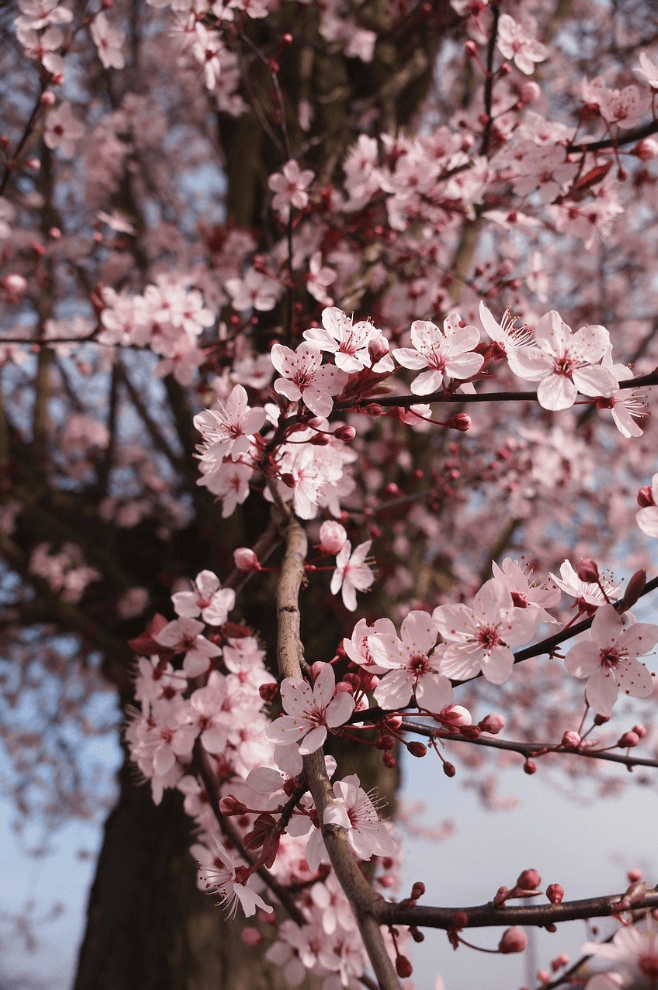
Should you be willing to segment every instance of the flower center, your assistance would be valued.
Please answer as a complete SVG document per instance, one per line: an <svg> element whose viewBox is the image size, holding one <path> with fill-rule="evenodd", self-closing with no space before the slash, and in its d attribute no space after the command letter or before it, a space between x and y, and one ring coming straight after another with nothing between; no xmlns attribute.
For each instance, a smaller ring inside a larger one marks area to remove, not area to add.
<svg viewBox="0 0 658 990"><path fill-rule="evenodd" d="M502 640L497 626L493 625L481 626L478 631L478 642L485 650L489 650L501 644Z"/></svg>
<svg viewBox="0 0 658 990"><path fill-rule="evenodd" d="M561 375L571 379L575 364L573 358L567 353L555 359L553 367L554 373L557 375Z"/></svg>
<svg viewBox="0 0 658 990"><path fill-rule="evenodd" d="M511 594L514 606L521 608L528 608L528 602L526 596L522 593L513 591Z"/></svg>
<svg viewBox="0 0 658 990"><path fill-rule="evenodd" d="M599 657L601 666L607 668L615 667L620 662L620 656L618 651L613 648L600 650Z"/></svg>
<svg viewBox="0 0 658 990"><path fill-rule="evenodd" d="M414 673L417 677L427 672L430 668L428 657L424 654L416 654L409 657L408 669Z"/></svg>

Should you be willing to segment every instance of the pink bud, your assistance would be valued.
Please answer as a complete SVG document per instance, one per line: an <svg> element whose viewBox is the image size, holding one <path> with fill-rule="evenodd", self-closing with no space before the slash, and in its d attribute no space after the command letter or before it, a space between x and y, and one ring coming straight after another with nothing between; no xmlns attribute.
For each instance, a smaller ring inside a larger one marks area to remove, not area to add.
<svg viewBox="0 0 658 990"><path fill-rule="evenodd" d="M503 77L510 74L512 71L511 65L507 62L503 62L499 68L499 74Z"/></svg>
<svg viewBox="0 0 658 990"><path fill-rule="evenodd" d="M48 233L52 240L57 240L61 239L62 234L58 228L53 226L49 229Z"/></svg>
<svg viewBox="0 0 658 990"><path fill-rule="evenodd" d="M398 955L395 962L397 975L402 979L406 979L411 976L413 970L411 962L406 956Z"/></svg>
<svg viewBox="0 0 658 990"><path fill-rule="evenodd" d="M529 104L534 102L539 98L541 91L537 83L533 81L527 81L521 85L519 92L520 100L525 104Z"/></svg>
<svg viewBox="0 0 658 990"><path fill-rule="evenodd" d="M450 778L454 777L456 774L456 769L453 764L448 762L443 762L443 771L446 776Z"/></svg>
<svg viewBox="0 0 658 990"><path fill-rule="evenodd" d="M342 680L336 684L335 690L335 694L346 693L353 694L354 689L352 684L344 680Z"/></svg>
<svg viewBox="0 0 658 990"><path fill-rule="evenodd" d="M449 418L445 423L445 427L462 432L465 432L469 430L471 425L471 419L467 414L460 412Z"/></svg>
<svg viewBox="0 0 658 990"><path fill-rule="evenodd" d="M389 341L382 335L381 335L369 341L368 346L368 351L372 364L374 365L389 353Z"/></svg>
<svg viewBox="0 0 658 990"><path fill-rule="evenodd" d="M402 716L396 713L387 717L385 721L385 725L394 731L398 730L402 724Z"/></svg>
<svg viewBox="0 0 658 990"><path fill-rule="evenodd" d="M476 43L470 39L465 42L464 49L465 55L469 58L475 58L478 53L478 49Z"/></svg>
<svg viewBox="0 0 658 990"><path fill-rule="evenodd" d="M560 953L551 963L551 967L554 972L563 967L569 964L570 958L566 953Z"/></svg>
<svg viewBox="0 0 658 990"><path fill-rule="evenodd" d="M460 733L464 738L472 740L478 739L481 734L481 729L477 726L470 725L466 725L460 729Z"/></svg>
<svg viewBox="0 0 658 990"><path fill-rule="evenodd" d="M643 875L641 870L636 869L629 870L627 875L630 883L635 883L641 880Z"/></svg>
<svg viewBox="0 0 658 990"><path fill-rule="evenodd" d="M644 590L646 583L646 570L640 569L632 575L625 590L622 602L622 612L632 607L638 600Z"/></svg>
<svg viewBox="0 0 658 990"><path fill-rule="evenodd" d="M581 740L580 734L574 730L568 730L563 733L562 742L562 746L569 749L574 749L579 747Z"/></svg>
<svg viewBox="0 0 658 990"><path fill-rule="evenodd" d="M641 738L633 731L626 731L621 737L618 742L618 745L623 748L631 748L637 746Z"/></svg>
<svg viewBox="0 0 658 990"><path fill-rule="evenodd" d="M505 954L523 952L527 945L527 937L521 929L513 927L506 930L500 940L498 948L499 952Z"/></svg>
<svg viewBox="0 0 658 990"><path fill-rule="evenodd" d="M236 568L241 571L246 572L253 570L257 571L262 568L254 551L246 547L236 548L233 555Z"/></svg>
<svg viewBox="0 0 658 990"><path fill-rule="evenodd" d="M28 283L24 277L16 273L12 273L5 276L2 281L2 285L6 291L13 295L17 295L22 293L27 289Z"/></svg>
<svg viewBox="0 0 658 990"><path fill-rule="evenodd" d="M334 432L333 436L341 441L348 442L354 439L356 435L356 429L350 425L345 424L338 427Z"/></svg>
<svg viewBox="0 0 658 990"><path fill-rule="evenodd" d="M579 559L576 569L577 574L580 580L589 583L595 583L599 581L599 572L597 564L594 560L588 558Z"/></svg>
<svg viewBox="0 0 658 990"><path fill-rule="evenodd" d="M483 732L487 732L491 734L498 734L505 727L505 717L496 713L490 713L477 724Z"/></svg>
<svg viewBox="0 0 658 990"><path fill-rule="evenodd" d="M315 661L311 666L310 671L313 683L314 683L326 665L323 661Z"/></svg>
<svg viewBox="0 0 658 990"><path fill-rule="evenodd" d="M325 553L334 554L338 554L347 541L347 533L344 527L339 523L333 520L326 520L320 528L320 549Z"/></svg>
<svg viewBox="0 0 658 990"><path fill-rule="evenodd" d="M383 757L383 762L386 767L390 769L395 768L396 764L395 758L392 754L387 752Z"/></svg>
<svg viewBox="0 0 658 990"><path fill-rule="evenodd" d="M658 156L658 143L655 139L647 138L638 142L638 144L629 152L643 161L648 161Z"/></svg>
<svg viewBox="0 0 658 990"><path fill-rule="evenodd" d="M375 417L381 416L383 413L383 407L376 403L370 403L362 408L361 406L361 411L366 414Z"/></svg>
<svg viewBox="0 0 658 990"><path fill-rule="evenodd" d="M525 891L538 889L541 884L541 879L537 871L533 869L527 869L521 873L517 880L517 887Z"/></svg>
<svg viewBox="0 0 658 990"><path fill-rule="evenodd" d="M250 947L257 947L263 940L263 936L258 929L249 926L242 929L241 934L241 938L244 943L245 944Z"/></svg>
<svg viewBox="0 0 658 990"><path fill-rule="evenodd" d="M421 758L425 756L427 752L427 747L419 741L413 741L407 744L407 749L410 754L418 758Z"/></svg>
<svg viewBox="0 0 658 990"><path fill-rule="evenodd" d="M639 506L643 508L653 506L655 505L651 486L644 486L639 489L637 496L637 502Z"/></svg>
<svg viewBox="0 0 658 990"><path fill-rule="evenodd" d="M523 766L523 770L526 774L531 775L537 772L537 767L536 763L532 760L529 759L524 762Z"/></svg>
<svg viewBox="0 0 658 990"><path fill-rule="evenodd" d="M554 904L560 904L564 897L564 890L561 885L554 883L547 886L546 893L547 899Z"/></svg>
<svg viewBox="0 0 658 990"><path fill-rule="evenodd" d="M50 108L55 105L56 99L55 94L49 90L45 90L40 97L40 102L42 106Z"/></svg>
<svg viewBox="0 0 658 990"><path fill-rule="evenodd" d="M425 894L426 888L424 882L418 881L413 884L411 895L412 900L417 900Z"/></svg>
<svg viewBox="0 0 658 990"><path fill-rule="evenodd" d="M642 724L636 724L633 728L633 732L638 735L639 738L644 738L647 733L646 727Z"/></svg>
<svg viewBox="0 0 658 990"><path fill-rule="evenodd" d="M270 682L271 683L265 683L260 685L259 690L260 697L266 702L271 702L276 696L278 692L278 684Z"/></svg>
<svg viewBox="0 0 658 990"><path fill-rule="evenodd" d="M31 171L36 172L40 170L41 165L39 159L31 157L25 160L25 167Z"/></svg>

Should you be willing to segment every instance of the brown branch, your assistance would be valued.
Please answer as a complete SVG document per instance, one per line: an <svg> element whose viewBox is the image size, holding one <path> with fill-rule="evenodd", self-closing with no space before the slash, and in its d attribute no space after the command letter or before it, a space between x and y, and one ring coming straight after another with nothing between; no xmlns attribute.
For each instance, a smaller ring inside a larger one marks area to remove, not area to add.
<svg viewBox="0 0 658 990"><path fill-rule="evenodd" d="M571 748L549 743L532 743L494 738L484 735L474 739L404 719L400 728L430 738L438 738L450 742L460 742L503 750L517 752L526 759L551 753L576 756L619 763L625 765L631 769L636 765L658 768L658 759L628 756L603 750L594 750Z"/></svg>
<svg viewBox="0 0 658 990"><path fill-rule="evenodd" d="M632 130L626 131L623 137L619 136L591 142L578 142L566 146L567 153L590 152L594 152L618 147L620 145L639 141L658 132L658 120L653 120L648 124Z"/></svg>
<svg viewBox="0 0 658 990"><path fill-rule="evenodd" d="M331 824L322 825L322 834L331 864L351 907L381 990L401 990L401 986L385 946L380 929L380 917L385 903L382 897L374 891L359 869L350 851L345 828ZM286 549L277 594L278 639L277 654L280 676L285 677L300 677L303 651L300 635L299 593L304 576L304 567L308 544L306 532L280 498L274 484L270 482L270 489L284 520L282 527L286 540ZM305 777L316 807L319 822L323 822L325 810L335 799L327 773L323 749L303 757Z"/></svg>
<svg viewBox="0 0 658 990"><path fill-rule="evenodd" d="M494 907L493 902L478 906L445 908L429 906L411 906L386 902L381 920L388 924L398 924L449 930L455 925L455 912L463 912L467 917L459 919L459 928L474 928L517 925L528 926L544 926L573 920L615 916L624 911L658 908L658 890L649 890L641 899L633 900L631 905L624 894L609 895L557 904Z"/></svg>

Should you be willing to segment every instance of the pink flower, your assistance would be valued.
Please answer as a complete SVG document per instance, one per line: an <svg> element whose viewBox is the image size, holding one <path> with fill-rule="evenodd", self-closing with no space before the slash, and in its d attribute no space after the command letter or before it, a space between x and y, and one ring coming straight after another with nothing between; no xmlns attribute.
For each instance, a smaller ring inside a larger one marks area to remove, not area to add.
<svg viewBox="0 0 658 990"><path fill-rule="evenodd" d="M238 879L233 859L217 838L213 836L216 849L215 856L205 846L193 845L190 852L198 858L200 868L198 875L199 885L208 892L219 894L220 903L228 909L228 917L234 918L239 903L246 917L255 914L257 906L269 913L269 905L250 887L248 877L243 883Z"/></svg>
<svg viewBox="0 0 658 990"><path fill-rule="evenodd" d="M70 103L64 102L58 107L50 111L46 120L44 139L47 146L52 150L58 149L65 158L71 159L74 155L76 142L84 135L84 127L73 115Z"/></svg>
<svg viewBox="0 0 658 990"><path fill-rule="evenodd" d="M316 679L313 688L302 678L293 677L285 678L281 688L281 699L286 714L273 721L265 732L265 737L276 743L291 744L303 738L299 751L303 756L318 750L325 742L328 728L333 728L346 722L354 710L354 700L351 694L342 692L334 697L335 685L335 674L330 664L325 664Z"/></svg>
<svg viewBox="0 0 658 990"><path fill-rule="evenodd" d="M197 479L197 485L205 486L223 502L222 509L222 518L230 518L238 504L242 504L247 498L249 494L249 482L254 471L250 466L237 462L229 462L219 463L201 461L200 469L204 477Z"/></svg>
<svg viewBox="0 0 658 990"><path fill-rule="evenodd" d="M296 161L290 160L283 166L282 173L276 173L270 176L268 180L269 187L275 194L272 201L272 207L280 212L287 221L291 206L302 210L308 203L308 195L305 191L314 178L314 173L310 170L301 171Z"/></svg>
<svg viewBox="0 0 658 990"><path fill-rule="evenodd" d="M629 982L623 984L630 986L632 981L634 986L653 985L658 977L658 934L630 926L621 928L614 935L611 943L586 942L582 947L582 952L600 957L623 967Z"/></svg>
<svg viewBox="0 0 658 990"><path fill-rule="evenodd" d="M291 402L303 400L306 406L317 416L329 416L333 407L333 396L338 394L349 380L346 372L334 366L321 367L322 359L320 348L315 344L301 343L295 351L276 342L271 351L272 364L282 377L274 382L275 391L286 396Z"/></svg>
<svg viewBox="0 0 658 990"><path fill-rule="evenodd" d="M614 598L619 594L620 586L609 579L601 579L602 591L597 583L582 581L569 561L565 560L561 566L559 579L551 572L549 576L561 590L586 604L598 607L606 603L606 595L610 598Z"/></svg>
<svg viewBox="0 0 658 990"><path fill-rule="evenodd" d="M235 385L225 405L218 402L211 408L196 415L193 421L196 428L203 436L202 458L221 461L226 456L230 456L236 461L240 455L248 452L252 438L264 425L266 417L265 410L259 407L253 409L249 406L247 393L242 385Z"/></svg>
<svg viewBox="0 0 658 990"><path fill-rule="evenodd" d="M532 74L535 69L535 63L545 60L548 54L546 46L529 36L520 25L508 14L501 14L498 23L498 47L504 58L513 59L517 67L525 74Z"/></svg>
<svg viewBox="0 0 658 990"><path fill-rule="evenodd" d="M348 841L353 851L360 860L369 861L373 855L384 856L393 856L396 851L396 846L384 823L380 821L376 808L368 795L360 785L360 780L356 774L352 774L340 781L333 783L334 800L326 805L322 824L333 824L346 829ZM328 859L320 829L314 829L306 848L306 856L308 864L313 871L317 870L321 860Z"/></svg>
<svg viewBox="0 0 658 990"><path fill-rule="evenodd" d="M333 554L338 554L345 544L347 540L347 534L345 528L339 523L334 520L327 520L320 526L320 548L324 553Z"/></svg>
<svg viewBox="0 0 658 990"><path fill-rule="evenodd" d="M194 591L186 592L178 592L172 595L172 600L176 613L181 617L193 618L201 613L203 621L210 625L219 626L226 622L228 615L235 603L235 591L231 589L222 589L218 577L212 572L207 569L198 574L193 586Z"/></svg>
<svg viewBox="0 0 658 990"><path fill-rule="evenodd" d="M368 649L375 663L389 670L375 690L374 697L380 707L393 710L407 705L413 694L419 707L434 712L440 711L452 702L453 693L449 679L439 671L440 651L435 650L440 625L427 613L418 609L410 612L402 622L399 638L393 634L379 632L368 638Z"/></svg>
<svg viewBox="0 0 658 990"><path fill-rule="evenodd" d="M183 665L183 670L188 677L194 677L209 670L211 659L221 654L221 649L201 635L204 624L193 618L184 617L170 622L160 630L155 637L156 642L173 649L178 653L185 653Z"/></svg>
<svg viewBox="0 0 658 990"><path fill-rule="evenodd" d="M547 588L534 582L519 562L509 558L505 558L500 566L493 560L492 565L492 575L508 588L511 593L514 606L520 608L534 608L538 610L542 621L556 623L557 619L545 610L557 605L561 597L560 591L557 587Z"/></svg>
<svg viewBox="0 0 658 990"><path fill-rule="evenodd" d="M411 339L415 349L407 348L400 348L393 351L393 356L404 367L413 370L428 368L432 369L418 376L411 384L411 393L422 395L434 392L443 387L449 378L466 379L477 373L483 364L483 356L473 352L473 348L479 343L479 330L473 326L460 326L460 318L456 313L444 320L443 332L433 322L418 320L413 323L411 329Z"/></svg>
<svg viewBox="0 0 658 990"><path fill-rule="evenodd" d="M105 13L101 11L96 16L91 24L90 31L98 52L100 60L105 68L111 68L122 69L126 63L121 49L123 45L125 36L123 32L111 26Z"/></svg>
<svg viewBox="0 0 658 990"><path fill-rule="evenodd" d="M585 326L574 334L555 311L551 311L539 320L535 337L537 347L516 348L507 354L510 368L517 377L540 382L538 389L538 401L544 408L556 411L571 407L579 391L585 395L610 397L617 389L617 381L609 369L597 364L605 355L609 347L609 333L603 326Z"/></svg>
<svg viewBox="0 0 658 990"><path fill-rule="evenodd" d="M514 606L510 591L497 579L489 579L474 598L472 609L463 604L439 606L433 611L433 618L447 644L440 663L441 672L452 679L464 680L473 677L481 671L485 678L495 684L503 684L512 672L514 657L509 647L527 642L533 637L541 618L537 609L519 608Z"/></svg>
<svg viewBox="0 0 658 990"><path fill-rule="evenodd" d="M345 607L351 611L355 611L357 607L356 590L365 591L369 589L374 580L374 574L371 568L365 561L372 544L371 540L363 542L352 553L350 540L346 540L336 559L336 569L332 577L330 588L332 594L336 595L342 586L342 596Z"/></svg>
<svg viewBox="0 0 658 990"><path fill-rule="evenodd" d="M370 341L381 336L381 332L373 324L363 321L353 324L353 319L336 307L323 309L322 316L323 328L312 328L303 333L304 338L324 350L334 353L336 366L348 373L358 373L366 367L371 367L372 362L368 347Z"/></svg>
<svg viewBox="0 0 658 990"><path fill-rule="evenodd" d="M639 80L655 90L658 90L658 66L643 52L639 54L640 66L633 69L634 73Z"/></svg>
<svg viewBox="0 0 658 990"><path fill-rule="evenodd" d="M627 695L638 698L649 697L653 692L652 676L644 665L638 662L637 657L646 655L658 642L658 626L645 623L627 623L611 605L604 605L596 612L591 629L591 640L578 643L566 654L565 664L569 673L578 678L588 678L585 691L587 701L598 714L606 716L610 715L620 689Z"/></svg>

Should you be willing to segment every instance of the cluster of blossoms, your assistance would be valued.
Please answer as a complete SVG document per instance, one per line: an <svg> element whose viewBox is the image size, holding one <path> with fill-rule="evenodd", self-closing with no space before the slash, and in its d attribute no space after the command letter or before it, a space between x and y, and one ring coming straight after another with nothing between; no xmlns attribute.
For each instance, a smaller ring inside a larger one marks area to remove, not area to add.
<svg viewBox="0 0 658 990"><path fill-rule="evenodd" d="M265 861L273 878L283 885L302 884L310 893L299 902L306 923L282 922L265 956L284 969L285 978L294 986L309 972L326 977L327 989L351 986L369 965L349 904L329 864L311 795L305 792L293 809L285 810L302 774L302 755L323 745L328 729L344 724L355 707L351 693L338 691L331 664L321 665L313 687L303 680L286 679L281 689L285 710L305 712L300 718L285 716L270 723L262 699L274 697L277 683L265 667L263 651L248 630L226 621L235 597L210 570L199 573L191 590L174 593L172 600L179 618L169 622L157 616L146 635L133 642L134 649L150 655L139 658L135 697L141 708L134 711L125 731L134 763L150 782L155 803L160 803L165 788L176 788L184 794L185 809L197 824L198 838L191 850L199 865L199 888L216 894L231 914L240 906L247 917L259 910L269 913L277 898L266 889L254 869ZM333 800L325 811L324 822L343 826L357 863L375 859L376 887L391 894L396 888L401 853L390 824L380 820L376 802L363 790L356 774L333 782ZM206 790L199 778L200 757L217 777L220 810L234 821L244 847L252 850L251 860L243 858L233 844L222 837ZM333 777L337 762L327 756L327 771ZM174 668L171 661L182 655L182 668ZM215 630L208 639L204 622Z"/></svg>

